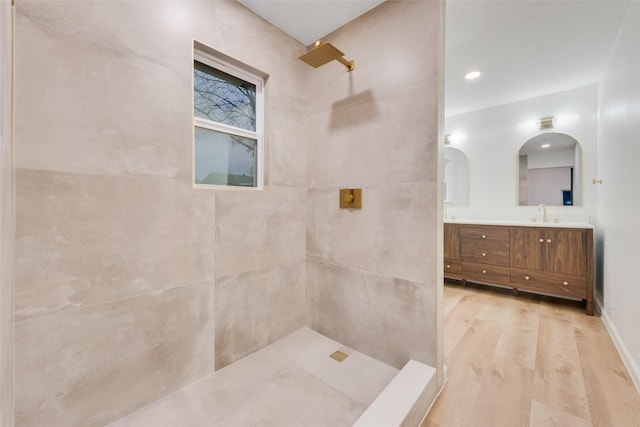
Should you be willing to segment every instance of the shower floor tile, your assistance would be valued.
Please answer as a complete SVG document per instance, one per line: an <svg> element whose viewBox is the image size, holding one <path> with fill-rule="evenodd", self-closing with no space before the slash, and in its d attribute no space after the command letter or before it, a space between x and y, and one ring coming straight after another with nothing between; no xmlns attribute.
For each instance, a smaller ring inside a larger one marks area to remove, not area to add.
<svg viewBox="0 0 640 427"><path fill-rule="evenodd" d="M300 367L329 385L347 395L354 400L368 407L397 374L399 370L370 357L351 349L308 328L304 328L272 344L271 347L292 360ZM339 362L329 357L336 349L349 355L343 362Z"/></svg>
<svg viewBox="0 0 640 427"><path fill-rule="evenodd" d="M176 392L113 423L108 427L173 427L180 425L195 427L207 427L220 426L229 427L260 426L264 427L307 426L351 426L399 371L398 370L346 347L308 328L304 328ZM329 357L337 349L349 355L342 363Z"/></svg>

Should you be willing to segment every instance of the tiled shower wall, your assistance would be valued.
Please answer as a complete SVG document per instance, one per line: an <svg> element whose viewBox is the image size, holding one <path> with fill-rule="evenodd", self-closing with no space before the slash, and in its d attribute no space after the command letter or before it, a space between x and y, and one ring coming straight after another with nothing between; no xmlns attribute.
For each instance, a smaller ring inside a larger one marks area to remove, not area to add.
<svg viewBox="0 0 640 427"><path fill-rule="evenodd" d="M389 1L333 34L330 40L357 62L355 72L347 73L335 62L314 71L296 58L307 49L232 0L207 1L20 1L16 7L16 206L17 210L16 323L16 417L18 426L102 426L307 324L333 338L398 367L410 358L436 365L437 191L437 33L439 18L438 2ZM191 57L192 37L269 74L270 188L264 192L211 191L191 189ZM338 187L362 186L365 204L361 211L338 210Z"/></svg>
<svg viewBox="0 0 640 427"><path fill-rule="evenodd" d="M296 59L305 48L234 1L58 1L16 1L16 161L17 165L16 390L16 420L18 426L102 426L305 325L305 209L304 78L306 66ZM192 37L270 75L267 85L270 98L271 186L265 193L197 190L191 187L192 143Z"/></svg>
<svg viewBox="0 0 640 427"><path fill-rule="evenodd" d="M307 298L310 306L310 326L325 335L401 369L410 358L436 367L436 312L438 264L437 225L438 199L438 30L441 17L438 2L406 1L388 1L334 33L327 39L355 59L355 70L349 74L336 70L336 64L327 65L315 71L310 81L309 127L311 131L308 148ZM338 208L338 192L340 187L362 187L362 210L346 210Z"/></svg>
<svg viewBox="0 0 640 427"><path fill-rule="evenodd" d="M14 271L14 176L11 120L12 23L10 2L2 1L0 5L0 378L0 426L13 427L13 404L14 400L13 375L13 293Z"/></svg>

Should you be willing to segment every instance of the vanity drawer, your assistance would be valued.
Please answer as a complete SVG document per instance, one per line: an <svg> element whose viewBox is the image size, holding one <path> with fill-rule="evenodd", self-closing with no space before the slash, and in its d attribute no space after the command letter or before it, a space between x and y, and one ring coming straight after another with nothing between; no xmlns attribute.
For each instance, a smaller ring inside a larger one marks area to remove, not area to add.
<svg viewBox="0 0 640 427"><path fill-rule="evenodd" d="M508 285L510 284L510 268L501 266L467 262L463 262L463 275L466 280Z"/></svg>
<svg viewBox="0 0 640 427"><path fill-rule="evenodd" d="M578 276L540 271L519 269L511 268L511 284L516 288L557 295L584 299L587 297L586 278L582 276Z"/></svg>
<svg viewBox="0 0 640 427"><path fill-rule="evenodd" d="M444 262L444 276L454 278L461 278L463 269L462 268L462 262L458 261L449 260L445 259Z"/></svg>
<svg viewBox="0 0 640 427"><path fill-rule="evenodd" d="M496 249L483 247L477 248L463 247L462 256L462 260L478 263L503 266L509 267L509 253L507 248L506 252L501 249Z"/></svg>
<svg viewBox="0 0 640 427"><path fill-rule="evenodd" d="M465 261L487 264L509 266L510 262L509 237L509 228L497 226L483 226L461 225L461 258Z"/></svg>
<svg viewBox="0 0 640 427"><path fill-rule="evenodd" d="M490 241L501 241L507 243L509 242L509 238L510 232L509 227L497 226L471 225L461 225L460 232L462 238L467 240Z"/></svg>

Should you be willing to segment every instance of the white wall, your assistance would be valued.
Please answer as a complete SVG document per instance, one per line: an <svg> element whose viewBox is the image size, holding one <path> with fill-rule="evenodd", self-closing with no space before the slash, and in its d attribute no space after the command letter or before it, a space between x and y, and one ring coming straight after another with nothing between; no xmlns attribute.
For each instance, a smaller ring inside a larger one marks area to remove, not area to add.
<svg viewBox="0 0 640 427"><path fill-rule="evenodd" d="M450 145L465 152L469 160L470 201L467 208L449 208L449 217L472 219L525 219L540 215L534 206L518 206L518 178L517 173L518 151L526 141L542 132L536 129L521 129L517 124L536 120L542 117L569 114L579 114L579 121L556 127L550 131L565 133L573 137L581 144L583 165L582 172L583 194L583 205L571 207L550 207L548 211L551 219L557 217L564 221L595 221L595 188L590 182L596 171L597 95L597 85L585 87L459 115L446 117L445 122L445 134L463 132L467 139Z"/></svg>
<svg viewBox="0 0 640 427"><path fill-rule="evenodd" d="M597 300L604 306L603 317L639 389L640 387L640 335L637 330L640 323L640 311L638 305L640 290L636 280L640 237L640 199L637 194L640 183L640 145L637 140L640 133L640 56L637 49L640 44L640 3L632 2L609 59L599 92L598 176L604 183L598 187L597 254L598 263Z"/></svg>

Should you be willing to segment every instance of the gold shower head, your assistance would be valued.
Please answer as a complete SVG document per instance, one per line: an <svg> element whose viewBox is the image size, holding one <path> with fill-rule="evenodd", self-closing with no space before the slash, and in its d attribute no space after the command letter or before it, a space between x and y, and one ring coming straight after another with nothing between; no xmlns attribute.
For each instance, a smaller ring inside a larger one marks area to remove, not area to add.
<svg viewBox="0 0 640 427"><path fill-rule="evenodd" d="M337 60L345 66L348 72L354 70L354 60L348 61L343 58L344 53L342 52L330 43L324 43L317 41L315 46L312 50L300 56L299 59L315 68L317 68L333 60Z"/></svg>

